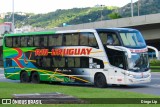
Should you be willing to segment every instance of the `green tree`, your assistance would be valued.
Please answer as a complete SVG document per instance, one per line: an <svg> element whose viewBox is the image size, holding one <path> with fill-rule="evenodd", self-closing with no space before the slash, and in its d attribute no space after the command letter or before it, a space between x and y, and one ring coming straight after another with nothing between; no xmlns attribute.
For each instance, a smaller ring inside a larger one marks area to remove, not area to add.
<svg viewBox="0 0 160 107"><path fill-rule="evenodd" d="M0 18L0 24L4 22L4 20Z"/></svg>
<svg viewBox="0 0 160 107"><path fill-rule="evenodd" d="M115 19L122 18L122 16L118 13L114 12L110 14L107 16L111 19Z"/></svg>

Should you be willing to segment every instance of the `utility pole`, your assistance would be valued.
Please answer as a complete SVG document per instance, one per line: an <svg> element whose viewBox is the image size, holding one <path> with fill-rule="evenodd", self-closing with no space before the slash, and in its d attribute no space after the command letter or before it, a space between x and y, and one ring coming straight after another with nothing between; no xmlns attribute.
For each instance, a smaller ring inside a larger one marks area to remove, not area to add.
<svg viewBox="0 0 160 107"><path fill-rule="evenodd" d="M138 17L140 14L140 0L138 0Z"/></svg>
<svg viewBox="0 0 160 107"><path fill-rule="evenodd" d="M131 0L131 17L133 17L133 0Z"/></svg>
<svg viewBox="0 0 160 107"><path fill-rule="evenodd" d="M15 25L14 27L14 0L12 0L12 30L14 34Z"/></svg>
<svg viewBox="0 0 160 107"><path fill-rule="evenodd" d="M102 18L103 14L102 15L103 7L105 5L100 5L101 7L101 20L102 22Z"/></svg>

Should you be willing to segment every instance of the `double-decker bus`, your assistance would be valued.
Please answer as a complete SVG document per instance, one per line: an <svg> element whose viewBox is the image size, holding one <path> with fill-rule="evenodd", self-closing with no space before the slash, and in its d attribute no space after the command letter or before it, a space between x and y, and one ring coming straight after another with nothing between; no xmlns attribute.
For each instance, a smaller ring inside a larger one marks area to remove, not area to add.
<svg viewBox="0 0 160 107"><path fill-rule="evenodd" d="M70 83L68 82L81 83L88 83L93 84L97 87L104 87L108 84L114 84L125 85L143 83L150 82L151 76L149 65L148 54L148 48L154 49L158 55L156 48L147 46L143 37L139 31L134 29L124 28L111 28L107 29L93 29L75 30L43 32L37 32L17 34L6 34L4 37L3 52L5 77L9 79L18 80L23 83L31 82L34 83L39 83L40 81L61 82Z"/></svg>

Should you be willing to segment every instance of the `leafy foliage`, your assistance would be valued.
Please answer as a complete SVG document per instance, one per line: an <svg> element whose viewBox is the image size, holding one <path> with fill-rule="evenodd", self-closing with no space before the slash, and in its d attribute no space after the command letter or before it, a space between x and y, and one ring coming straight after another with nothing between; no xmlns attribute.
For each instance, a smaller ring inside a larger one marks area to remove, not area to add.
<svg viewBox="0 0 160 107"><path fill-rule="evenodd" d="M15 14L15 19L16 27L20 27L24 25L30 25L34 27L50 28L59 27L60 27L65 23L68 25L73 25L77 24L86 23L103 20L115 19L123 17L129 17L131 16L131 12L130 3L121 8L116 7L112 6L99 7L83 8L77 8L69 9L63 10L65 9L59 9L54 12L52 12L45 14L38 14L26 13L26 15L21 15ZM143 15L156 13L160 13L160 0L139 0L140 2L140 10L139 8L140 15ZM135 2L134 5L134 16L137 16L138 14L138 2ZM12 17L11 12L7 17L6 15L5 21L12 21Z"/></svg>
<svg viewBox="0 0 160 107"><path fill-rule="evenodd" d="M150 66L160 66L160 60L153 59L151 60L150 61Z"/></svg>
<svg viewBox="0 0 160 107"><path fill-rule="evenodd" d="M123 17L118 14L120 13L116 13L114 12L110 14L107 16L111 19L116 19L121 18Z"/></svg>
<svg viewBox="0 0 160 107"><path fill-rule="evenodd" d="M52 12L45 14L30 15L22 16L15 14L15 19L16 27L21 27L23 25L30 25L34 27L43 27L48 28L59 27L63 25L63 23L67 23L69 25L85 23L93 22L96 21L101 20L101 16L103 20L105 20L109 19L107 15L113 12L113 10L117 9L117 7L111 6L109 7L101 7L83 8L77 8L69 9L65 10L59 9L54 12ZM11 18L13 17L9 16L11 17L7 16L5 20L7 21L11 21L12 20Z"/></svg>
<svg viewBox="0 0 160 107"><path fill-rule="evenodd" d="M140 15L144 15L151 14L160 13L160 7L159 3L160 5L160 0L139 0L139 5L140 3L139 9L139 13ZM126 17L130 17L131 16L131 12L130 3L128 4L123 7L118 10L120 11L118 11L121 16ZM138 16L138 2L136 2L133 4L134 16Z"/></svg>
<svg viewBox="0 0 160 107"><path fill-rule="evenodd" d="M2 19L0 19L0 24L4 22L4 20Z"/></svg>

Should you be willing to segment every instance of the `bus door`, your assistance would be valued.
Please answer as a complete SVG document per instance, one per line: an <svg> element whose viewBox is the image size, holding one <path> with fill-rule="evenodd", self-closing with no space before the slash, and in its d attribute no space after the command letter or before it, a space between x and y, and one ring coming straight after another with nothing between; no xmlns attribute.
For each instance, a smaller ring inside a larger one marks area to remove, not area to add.
<svg viewBox="0 0 160 107"><path fill-rule="evenodd" d="M124 49L120 49L124 47L119 47L121 46L120 41L117 34L116 33L116 32L101 31L97 32L99 33L102 43L106 52L106 54L108 58L110 65L110 69L108 69L109 73L109 79L110 83L118 83L116 82L121 83L124 79L124 74L120 73L126 68L125 57L125 53ZM118 47L118 48L115 47L119 46Z"/></svg>
<svg viewBox="0 0 160 107"><path fill-rule="evenodd" d="M113 73L114 71L114 78L115 84L119 84L124 83L125 77L123 73L126 66L125 60L125 56L123 55L115 55L113 60L115 61L111 64L113 64L114 67L115 65L114 69Z"/></svg>

